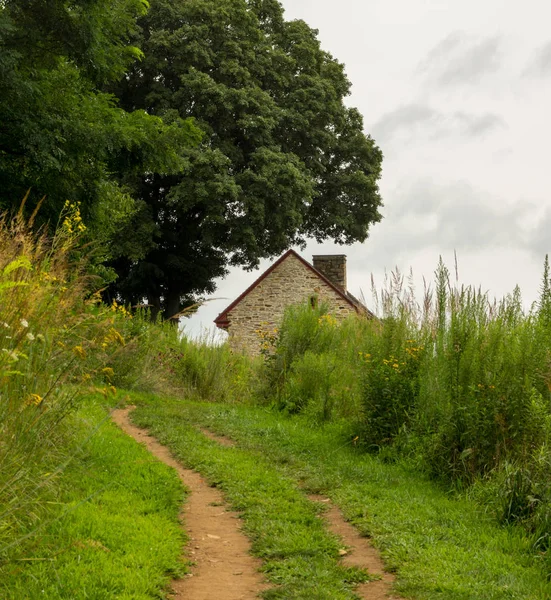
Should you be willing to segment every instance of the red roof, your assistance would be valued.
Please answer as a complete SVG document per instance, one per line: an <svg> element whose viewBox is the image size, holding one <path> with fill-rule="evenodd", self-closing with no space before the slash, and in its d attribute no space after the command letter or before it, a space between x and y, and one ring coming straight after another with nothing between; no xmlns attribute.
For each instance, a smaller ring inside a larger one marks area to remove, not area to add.
<svg viewBox="0 0 551 600"><path fill-rule="evenodd" d="M220 328L225 329L229 326L228 313L244 298L255 288L279 265L287 258L291 255L295 257L303 263L308 268L317 275L320 279L334 290L339 296L356 310L365 309L361 303L351 296L341 290L322 273L316 269L296 252L290 249L276 261L251 285L235 300L222 312L218 316L213 322Z"/></svg>

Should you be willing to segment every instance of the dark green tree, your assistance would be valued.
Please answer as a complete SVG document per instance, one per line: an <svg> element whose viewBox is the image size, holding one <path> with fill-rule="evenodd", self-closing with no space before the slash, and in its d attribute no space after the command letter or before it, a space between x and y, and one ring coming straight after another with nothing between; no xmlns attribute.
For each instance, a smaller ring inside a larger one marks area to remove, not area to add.
<svg viewBox="0 0 551 600"><path fill-rule="evenodd" d="M39 215L41 221L56 220L66 199L81 202L83 214L95 237L107 243L136 208L135 202L116 173L150 172L173 173L183 170L185 160L180 151L182 147L200 140L199 131L191 123L172 118L170 122L142 111L127 112L117 106L116 98L101 88L122 76L132 63L141 58L141 52L129 39L136 34L136 19L145 14L148 4L143 0L3 0L0 4L0 209L8 210L19 204L27 189L32 188L33 194L29 209L45 194L46 201Z"/></svg>
<svg viewBox="0 0 551 600"><path fill-rule="evenodd" d="M260 258L274 256L293 245L302 245L308 237L345 244L366 240L370 224L380 221L378 182L383 155L370 137L364 134L361 113L343 103L351 88L342 65L320 48L317 32L302 21L285 22L282 6L275 0L152 0L149 13L139 20L140 32L134 43L144 51L145 60L133 64L126 76L113 89L126 111L141 109L160 116L174 110L180 118L194 117L205 135L201 146L187 152L188 164L183 174L174 176L128 175L123 181L145 202L129 230L128 240L120 239L121 247L138 231L146 255L133 261L124 251L114 264L120 276L112 292L134 302L144 297L169 316L177 313L185 300L214 289L213 278L225 274L229 265L255 266Z"/></svg>

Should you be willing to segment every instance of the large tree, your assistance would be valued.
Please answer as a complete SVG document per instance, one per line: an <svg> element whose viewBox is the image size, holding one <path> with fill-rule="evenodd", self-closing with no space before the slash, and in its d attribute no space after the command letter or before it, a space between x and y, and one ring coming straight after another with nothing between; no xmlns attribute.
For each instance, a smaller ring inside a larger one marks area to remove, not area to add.
<svg viewBox="0 0 551 600"><path fill-rule="evenodd" d="M292 245L301 244L309 237L346 244L367 239L369 225L381 220L378 184L383 156L371 138L364 134L361 113L343 103L351 88L342 65L320 47L316 32L303 21L285 21L281 4L275 0L152 0L149 13L139 20L140 33L135 41L146 57L134 65L114 90L125 110L143 109L157 116L174 110L182 118L193 117L206 134L201 146L187 153L189 164L182 175L166 177L148 175L124 179L146 204L136 216L132 231L149 232L149 239L141 238L148 249L143 258L134 261L123 255L114 264L120 276L114 291L132 302L144 297L169 316L178 312L185 299L214 289L213 279L225 273L229 265L255 266L260 258L274 256Z"/></svg>
<svg viewBox="0 0 551 600"><path fill-rule="evenodd" d="M65 200L81 202L84 216L96 236L106 243L136 205L116 173L181 172L185 162L180 150L185 145L200 141L199 131L189 122L173 118L168 122L142 111L127 112L117 106L116 98L104 91L104 87L122 77L131 64L143 55L129 39L136 34L136 19L145 14L148 4L143 0L0 0L0 209L6 210L19 205L27 189L33 189L29 210L44 194L47 198L38 217L43 221L57 219Z"/></svg>

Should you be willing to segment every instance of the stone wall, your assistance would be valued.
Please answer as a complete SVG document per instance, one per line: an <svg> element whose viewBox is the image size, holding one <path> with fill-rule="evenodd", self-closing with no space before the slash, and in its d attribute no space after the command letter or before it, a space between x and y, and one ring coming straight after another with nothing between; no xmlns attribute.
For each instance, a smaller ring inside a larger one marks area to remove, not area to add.
<svg viewBox="0 0 551 600"><path fill-rule="evenodd" d="M229 328L228 326L229 342L233 350L254 355L260 354L263 334L271 336L278 331L286 306L300 303L314 296L321 302L328 304L331 314L338 319L354 313L355 309L340 295L294 255L290 254L228 313Z"/></svg>

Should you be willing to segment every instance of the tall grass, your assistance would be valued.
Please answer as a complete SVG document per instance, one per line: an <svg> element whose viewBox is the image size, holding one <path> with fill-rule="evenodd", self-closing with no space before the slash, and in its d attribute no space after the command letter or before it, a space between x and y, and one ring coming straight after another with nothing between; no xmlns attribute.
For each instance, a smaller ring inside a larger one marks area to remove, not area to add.
<svg viewBox="0 0 551 600"><path fill-rule="evenodd" d="M546 262L540 301L528 310L524 309L519 289L497 302L479 289L454 283L446 266L440 260L433 285L425 285L423 298L418 300L410 278L397 273L390 274L382 290L375 289L372 305L378 316L371 320L355 316L339 324L321 307L316 310L305 304L287 310L275 348L268 358L268 397L285 411L308 413L316 422L344 417L356 423L361 444L388 459L406 456L435 477L468 489L491 508L503 522L522 521L534 532L541 547L546 546L551 535L551 351L551 286Z"/></svg>
<svg viewBox="0 0 551 600"><path fill-rule="evenodd" d="M38 501L55 482L58 466L63 463L63 436L67 434L60 425L75 400L74 389L64 384L74 376L78 364L87 354L89 342L83 334L89 324L84 309L85 279L79 269L70 264L73 235L69 228L76 215L65 215L70 218L51 241L45 234L34 236L20 217L9 221L5 216L0 222L0 556L39 521L44 503Z"/></svg>
<svg viewBox="0 0 551 600"><path fill-rule="evenodd" d="M231 355L227 347L187 340L172 324L152 322L147 309L134 309L115 303L107 307L101 300L100 289L103 283L85 257L92 249L85 244L86 230L76 205L67 203L55 231L32 231L32 220L26 222L20 214L13 218L0 216L0 567L26 555L32 547L33 537L47 526L52 511L59 499L59 481L80 446L87 442L87 437L70 416L78 406L82 397L95 390L114 397L117 387L149 392L167 393L226 401L241 401L256 384L256 368L244 357Z"/></svg>

